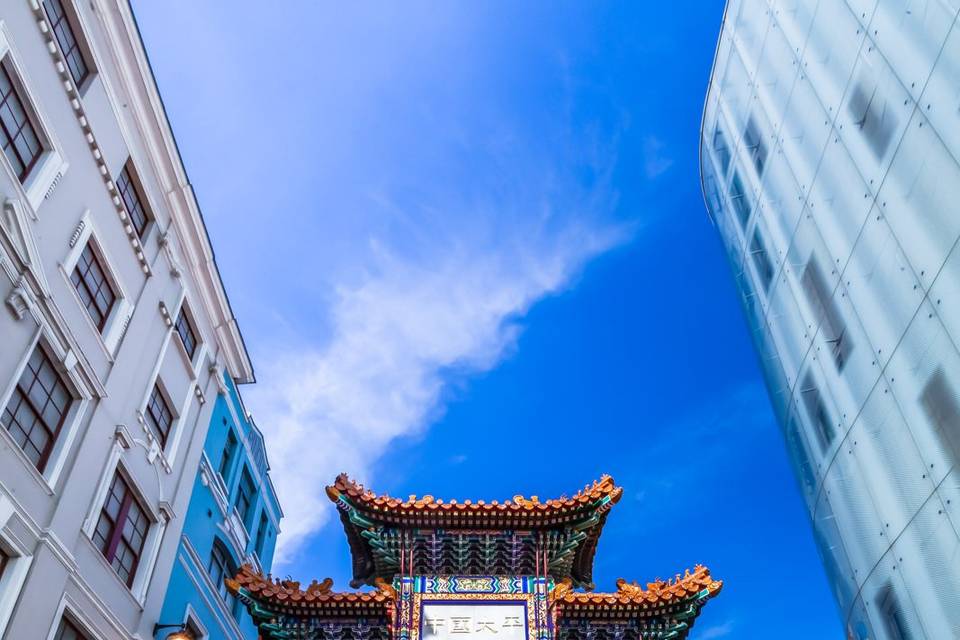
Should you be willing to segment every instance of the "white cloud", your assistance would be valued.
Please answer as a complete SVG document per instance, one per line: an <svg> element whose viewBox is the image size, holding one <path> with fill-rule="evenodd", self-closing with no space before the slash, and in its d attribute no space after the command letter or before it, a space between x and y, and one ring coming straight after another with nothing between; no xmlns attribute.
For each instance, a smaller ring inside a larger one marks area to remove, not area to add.
<svg viewBox="0 0 960 640"><path fill-rule="evenodd" d="M673 159L664 154L665 145L657 138L653 136L648 136L644 142L644 164L646 177L652 180L657 178L666 172L673 164Z"/></svg>
<svg viewBox="0 0 960 640"><path fill-rule="evenodd" d="M533 303L568 286L586 261L624 239L625 228L571 221L560 225L552 217L548 222L502 225L493 235L497 242L473 249L465 238L427 260L407 260L378 247L375 265L357 285L338 289L331 309L333 336L323 348L289 349L260 364L260 381L249 394L268 443L273 477L285 512L278 562L289 561L300 545L327 522L333 510L323 490L341 470L369 482L372 465L395 437L419 433L442 412L442 390L449 377L489 370L510 353L521 327L520 322Z"/></svg>
<svg viewBox="0 0 960 640"><path fill-rule="evenodd" d="M694 636L700 640L712 640L718 638L728 637L733 631L734 626L732 621L727 621L725 623L704 628L702 632Z"/></svg>

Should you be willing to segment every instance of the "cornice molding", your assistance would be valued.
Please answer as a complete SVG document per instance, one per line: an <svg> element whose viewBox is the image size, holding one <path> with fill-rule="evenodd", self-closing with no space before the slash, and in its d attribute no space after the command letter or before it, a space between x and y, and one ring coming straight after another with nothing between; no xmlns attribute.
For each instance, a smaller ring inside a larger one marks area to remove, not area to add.
<svg viewBox="0 0 960 640"><path fill-rule="evenodd" d="M107 167L102 151L92 129L77 88L55 39L55 35L49 25L45 11L40 0L28 0L40 32L45 41L76 119L83 133L99 172L127 236L128 240L144 274L149 276L151 271L136 232L128 217L127 212ZM45 196L49 197L61 178L62 173L55 177Z"/></svg>
<svg viewBox="0 0 960 640"><path fill-rule="evenodd" d="M184 261L172 260L172 270L189 269L200 290L196 292L210 315L217 341L222 348L228 369L232 377L240 382L254 382L254 374L247 350L230 306L194 192L190 184L159 94L131 8L125 0L92 0L105 31L107 44L118 69L118 79L123 87L128 108L126 112L134 118L149 156L150 164L157 173L172 220L163 240L169 247L175 237Z"/></svg>

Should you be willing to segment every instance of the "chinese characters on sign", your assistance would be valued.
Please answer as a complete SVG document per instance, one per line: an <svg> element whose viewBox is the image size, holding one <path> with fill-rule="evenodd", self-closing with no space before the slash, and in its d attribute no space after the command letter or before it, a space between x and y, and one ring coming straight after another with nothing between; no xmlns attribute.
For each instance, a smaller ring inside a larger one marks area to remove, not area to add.
<svg viewBox="0 0 960 640"><path fill-rule="evenodd" d="M526 612L523 604L461 604L424 604L421 613L422 629L422 640L464 640L468 637L490 640L526 640Z"/></svg>

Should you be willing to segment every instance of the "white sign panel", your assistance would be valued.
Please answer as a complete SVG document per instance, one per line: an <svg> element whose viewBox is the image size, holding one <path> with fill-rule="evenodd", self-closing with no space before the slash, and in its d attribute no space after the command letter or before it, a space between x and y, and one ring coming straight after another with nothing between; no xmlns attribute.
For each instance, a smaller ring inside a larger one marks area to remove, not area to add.
<svg viewBox="0 0 960 640"><path fill-rule="evenodd" d="M421 640L480 640L527 640L526 606L522 603L458 603L424 603L422 607L421 622Z"/></svg>

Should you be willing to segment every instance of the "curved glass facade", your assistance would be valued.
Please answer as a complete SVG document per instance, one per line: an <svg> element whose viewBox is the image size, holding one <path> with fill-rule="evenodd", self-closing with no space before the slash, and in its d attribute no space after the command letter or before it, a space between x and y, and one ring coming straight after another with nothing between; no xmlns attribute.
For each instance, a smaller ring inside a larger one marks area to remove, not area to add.
<svg viewBox="0 0 960 640"><path fill-rule="evenodd" d="M722 236L830 582L850 639L941 640L960 636L960 334L960 0L730 0L726 10L706 102L701 139L701 172L707 208Z"/></svg>

